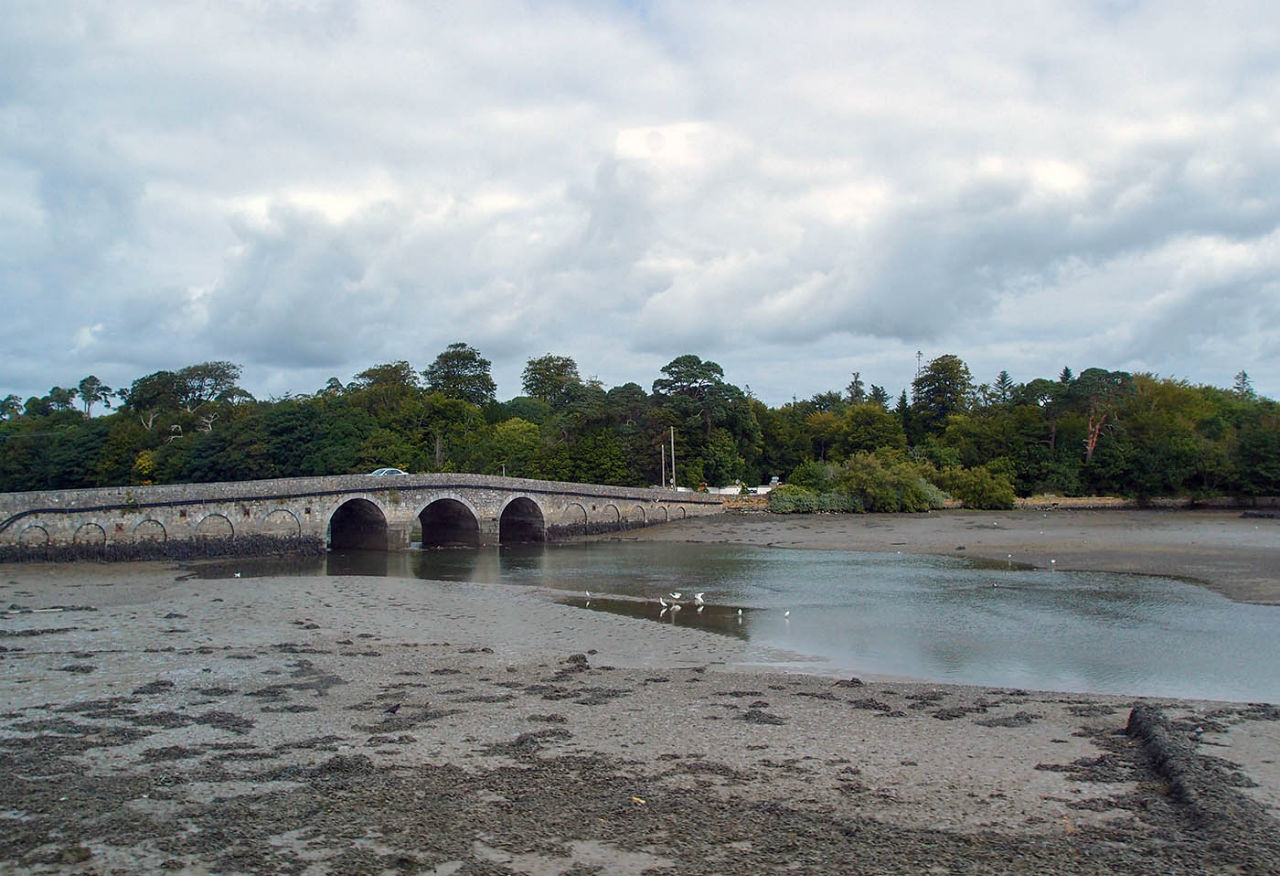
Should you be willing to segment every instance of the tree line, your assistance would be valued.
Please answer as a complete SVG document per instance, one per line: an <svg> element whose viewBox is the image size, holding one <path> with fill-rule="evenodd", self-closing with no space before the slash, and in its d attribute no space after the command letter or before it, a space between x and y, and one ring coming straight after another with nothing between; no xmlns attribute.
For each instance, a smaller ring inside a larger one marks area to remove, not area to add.
<svg viewBox="0 0 1280 876"><path fill-rule="evenodd" d="M951 494L972 507L1009 507L1017 495L1228 496L1280 495L1280 405L1255 393L1244 371L1230 390L1096 367L1016 384L1004 370L990 383L977 384L962 359L948 353L928 362L896 399L855 372L846 386L772 408L728 381L718 364L687 353L666 364L647 389L633 381L611 388L581 375L574 359L550 353L528 360L522 375L522 396L499 402L488 361L471 345L454 342L421 371L404 360L374 365L345 383L335 377L314 393L259 401L238 385L243 369L230 361L206 362L146 375L115 391L93 376L24 402L12 394L0 401L0 492L358 473L389 465L413 472L470 472L628 486L665 484L674 440L676 484L694 487L760 483L776 476L790 485L774 497L777 510L920 510Z"/></svg>

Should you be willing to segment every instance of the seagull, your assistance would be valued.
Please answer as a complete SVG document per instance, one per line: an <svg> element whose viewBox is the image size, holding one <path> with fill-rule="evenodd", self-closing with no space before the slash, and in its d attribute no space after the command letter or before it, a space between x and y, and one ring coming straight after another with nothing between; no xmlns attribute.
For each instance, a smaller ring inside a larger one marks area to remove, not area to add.
<svg viewBox="0 0 1280 876"><path fill-rule="evenodd" d="M695 604L700 606L704 605L703 592L695 593L693 599Z"/></svg>
<svg viewBox="0 0 1280 876"><path fill-rule="evenodd" d="M669 607L669 605L664 598L660 596L658 600L663 607L665 608Z"/></svg>
<svg viewBox="0 0 1280 876"><path fill-rule="evenodd" d="M682 595L680 592L674 592L668 595L674 600L679 600Z"/></svg>
<svg viewBox="0 0 1280 876"><path fill-rule="evenodd" d="M236 578L240 578L242 577L242 573L238 571L234 573L234 577Z"/></svg>
<svg viewBox="0 0 1280 876"><path fill-rule="evenodd" d="M789 618L790 614L791 614L790 610L788 610L784 612L784 619Z"/></svg>

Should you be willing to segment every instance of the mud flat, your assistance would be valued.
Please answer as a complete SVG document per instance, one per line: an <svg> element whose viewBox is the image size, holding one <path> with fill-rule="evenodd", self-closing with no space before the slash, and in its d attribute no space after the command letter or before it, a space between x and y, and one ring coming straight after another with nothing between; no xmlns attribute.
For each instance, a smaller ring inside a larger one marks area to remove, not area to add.
<svg viewBox="0 0 1280 876"><path fill-rule="evenodd" d="M1003 562L1011 555L1016 561L1043 568L1151 574L1196 580L1236 601L1280 605L1280 518L1244 517L1240 511L1061 509L999 512L944 511L921 514L812 515L730 514L688 520L629 533L625 537L653 541L719 542L799 548L935 554L976 557Z"/></svg>
<svg viewBox="0 0 1280 876"><path fill-rule="evenodd" d="M0 789L0 870L22 872L485 873L1004 872L1276 872L1280 856L1280 710L1271 705L1149 700L1000 689L858 682L787 673L787 656L690 629L572 608L529 589L373 577L198 580L163 565L0 566Z"/></svg>

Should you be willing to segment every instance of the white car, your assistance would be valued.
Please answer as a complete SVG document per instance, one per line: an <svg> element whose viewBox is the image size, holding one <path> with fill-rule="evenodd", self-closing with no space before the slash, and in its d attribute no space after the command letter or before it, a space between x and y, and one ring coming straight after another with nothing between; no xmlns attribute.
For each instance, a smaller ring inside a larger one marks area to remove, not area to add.
<svg viewBox="0 0 1280 876"><path fill-rule="evenodd" d="M379 468L370 473L370 476L376 476L378 477L385 476L407 475L408 473L396 468Z"/></svg>

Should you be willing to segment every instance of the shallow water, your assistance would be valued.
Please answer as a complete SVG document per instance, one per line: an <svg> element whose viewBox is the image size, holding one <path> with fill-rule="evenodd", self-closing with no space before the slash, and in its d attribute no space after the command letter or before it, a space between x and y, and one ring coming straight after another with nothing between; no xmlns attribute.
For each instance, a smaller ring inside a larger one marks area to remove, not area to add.
<svg viewBox="0 0 1280 876"><path fill-rule="evenodd" d="M733 545L597 542L582 544L380 554L333 554L298 573L363 574L538 586L565 591L565 600L581 607L706 629L797 653L818 672L912 678L939 682L1101 693L1274 702L1280 699L1280 607L1236 603L1195 584L1159 577L1103 573L1041 571L1000 564L983 566L951 557L783 549ZM681 592L681 611L664 610L657 600ZM702 612L691 602L696 592L705 594Z"/></svg>

